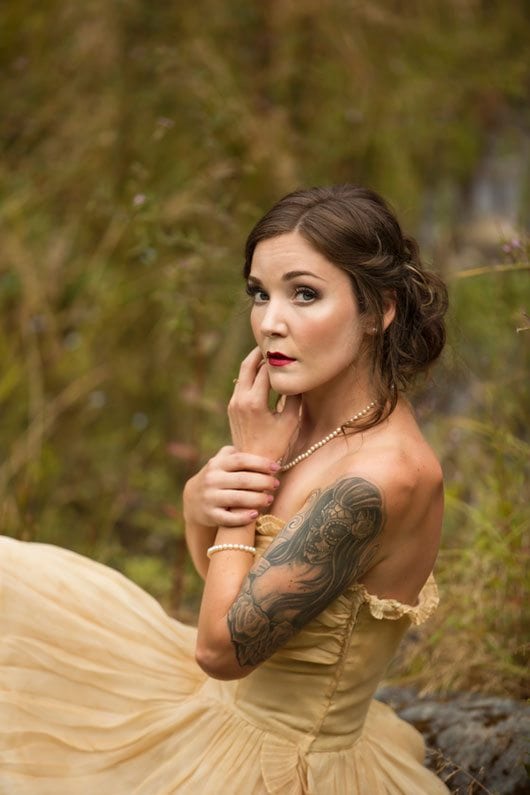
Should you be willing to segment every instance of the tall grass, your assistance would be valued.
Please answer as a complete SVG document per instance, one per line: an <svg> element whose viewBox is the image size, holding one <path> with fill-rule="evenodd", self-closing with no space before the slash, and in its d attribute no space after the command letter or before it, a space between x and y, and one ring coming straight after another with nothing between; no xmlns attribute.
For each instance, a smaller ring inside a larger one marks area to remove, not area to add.
<svg viewBox="0 0 530 795"><path fill-rule="evenodd" d="M451 284L453 305L449 354L438 377L448 411L427 422L427 431L443 463L446 485L446 511L443 542L436 571L442 603L435 618L408 648L401 674L428 689L446 690L457 689L480 690L523 698L529 694L530 615L527 608L530 579L530 448L528 437L530 331L525 331L525 310L530 304L527 249L517 271L502 271L492 268Z"/></svg>
<svg viewBox="0 0 530 795"><path fill-rule="evenodd" d="M239 276L243 236L261 211L285 191L303 185L349 180L373 185L394 201L409 228L419 230L431 203L433 247L443 265L462 204L445 197L462 197L494 130L509 144L512 119L528 120L528 10L523 0L510 3L443 2L346 4L338 0L258 3L206 0L190 4L152 4L146 0L37 3L21 0L2 5L2 157L0 161L0 362L0 526L5 534L68 546L124 570L174 611L189 614L199 590L183 548L180 494L185 479L228 436L224 409L239 360L250 344ZM477 263L489 271L453 283L452 343L437 383L418 403L429 433L444 462L448 491L447 529L438 574L444 596L435 634L418 646L407 672L426 682L521 692L522 568L528 549L524 512L527 484L528 332L516 333L530 304L526 271L490 273L490 262ZM451 679L451 659L466 647L467 654ZM513 267L519 255L513 248L501 265Z"/></svg>

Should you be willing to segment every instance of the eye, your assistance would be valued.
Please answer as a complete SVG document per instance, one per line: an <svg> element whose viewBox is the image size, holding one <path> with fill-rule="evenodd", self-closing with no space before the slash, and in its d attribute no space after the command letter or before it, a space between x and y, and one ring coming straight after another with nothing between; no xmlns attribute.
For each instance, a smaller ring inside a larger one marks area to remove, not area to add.
<svg viewBox="0 0 530 795"><path fill-rule="evenodd" d="M312 302L318 298L319 296L318 292L312 288L308 287L297 287L295 290L295 298L301 303L308 303Z"/></svg>
<svg viewBox="0 0 530 795"><path fill-rule="evenodd" d="M247 284L246 288L246 292L252 299L254 304L261 304L265 303L268 299L268 294L261 288L256 284Z"/></svg>

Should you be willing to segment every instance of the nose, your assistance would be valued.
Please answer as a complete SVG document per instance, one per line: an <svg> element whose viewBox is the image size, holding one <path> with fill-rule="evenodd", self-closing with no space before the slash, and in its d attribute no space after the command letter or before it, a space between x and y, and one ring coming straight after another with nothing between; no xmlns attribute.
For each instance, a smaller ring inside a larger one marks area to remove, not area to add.
<svg viewBox="0 0 530 795"><path fill-rule="evenodd" d="M281 302L270 300L263 308L263 313L261 318L260 329L262 334L267 337L278 336L285 336L287 332L287 327L285 313L282 308Z"/></svg>

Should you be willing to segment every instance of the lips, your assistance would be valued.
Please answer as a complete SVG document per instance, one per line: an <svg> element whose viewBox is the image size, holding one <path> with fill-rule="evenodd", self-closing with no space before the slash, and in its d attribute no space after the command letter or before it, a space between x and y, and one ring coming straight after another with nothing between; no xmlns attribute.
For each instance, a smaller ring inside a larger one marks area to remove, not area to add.
<svg viewBox="0 0 530 795"><path fill-rule="evenodd" d="M275 367L280 367L285 366L295 361L295 359L288 357L280 352L267 352L267 359L269 364Z"/></svg>

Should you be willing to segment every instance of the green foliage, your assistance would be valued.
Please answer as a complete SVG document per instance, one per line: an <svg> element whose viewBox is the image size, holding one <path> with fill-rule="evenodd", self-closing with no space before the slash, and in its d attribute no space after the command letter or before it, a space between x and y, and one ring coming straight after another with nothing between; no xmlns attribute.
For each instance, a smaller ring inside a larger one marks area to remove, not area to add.
<svg viewBox="0 0 530 795"><path fill-rule="evenodd" d="M424 223L424 205L433 204L434 251L441 262L461 208L454 198L462 195L493 134L509 128L511 119L528 124L528 6L521 0L509 3L452 1L345 3L341 0L253 3L234 0L156 5L143 0L89 0L85 3L21 1L1 6L3 158L0 163L0 224L3 246L0 267L0 401L1 411L0 516L3 533L69 546L120 568L176 611L195 598L198 586L183 562L180 492L187 477L226 437L225 405L240 358L250 345L240 279L243 240L254 219L281 194L300 185L350 180L373 185L392 200L412 232ZM431 393L419 406L435 405L427 425L446 468L449 498L446 542L439 573L448 606L434 649L447 657L450 625L477 647L477 660L468 676L479 685L518 689L518 611L485 599L481 636L466 629L475 623L475 590L467 590L466 609L453 611L453 581L465 591L463 576L471 567L488 586L479 593L505 593L508 606L518 604L526 541L524 515L528 396L526 389L529 332L514 333L529 305L527 272L482 274L453 283L450 347L436 400ZM513 250L505 254L512 265L520 254ZM500 674L488 679L490 663Z"/></svg>
<svg viewBox="0 0 530 795"><path fill-rule="evenodd" d="M429 689L479 689L525 698L530 682L528 677L530 617L526 608L530 581L530 444L528 438L528 374L530 367L530 330L522 308L530 306L530 280L526 271L489 272L461 279L452 284L452 348L459 356L447 357L438 378L444 385L441 398L446 410L431 421L428 434L443 463L446 483L446 509L443 545L437 567L437 577L442 596L441 607L417 645L409 647L406 666L409 676ZM530 247L520 244L518 266L528 268Z"/></svg>

